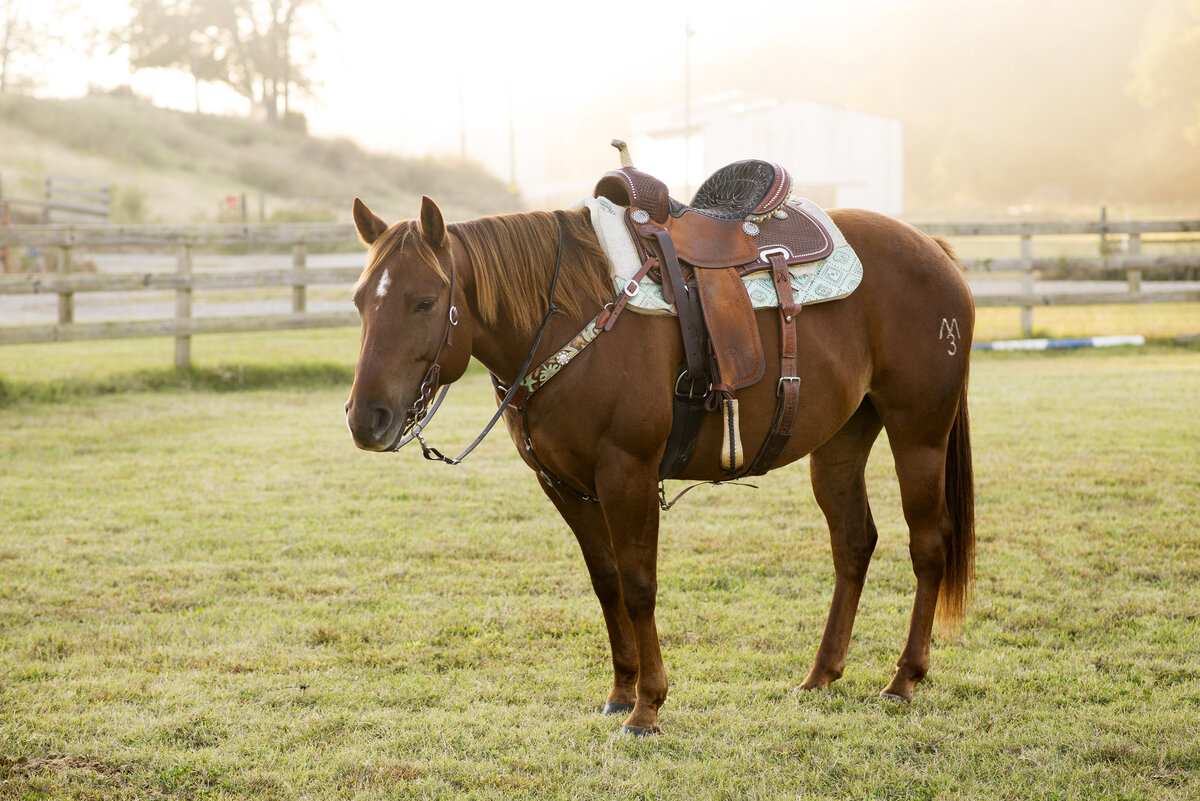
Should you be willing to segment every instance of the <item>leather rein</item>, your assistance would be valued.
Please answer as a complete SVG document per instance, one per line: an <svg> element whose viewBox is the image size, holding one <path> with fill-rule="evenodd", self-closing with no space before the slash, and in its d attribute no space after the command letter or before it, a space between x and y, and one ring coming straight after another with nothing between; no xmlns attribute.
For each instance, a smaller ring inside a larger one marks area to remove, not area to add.
<svg viewBox="0 0 1200 801"><path fill-rule="evenodd" d="M440 358L444 348L452 344L453 331L459 321L459 313L454 301L456 274L451 258L450 269L450 307L442 340L422 382L418 397L407 412L407 420L400 442L391 450L398 450L415 438L420 443L425 459L457 466L485 438L511 404L524 382L518 380L508 390L495 414L471 444L456 457L448 457L427 443L422 435L425 428L433 418L449 390L450 385L440 386ZM548 298L548 308L518 375L526 377L552 316L559 311L554 302L554 295L561 270L563 250L562 222L557 220L558 235L555 265Z"/></svg>

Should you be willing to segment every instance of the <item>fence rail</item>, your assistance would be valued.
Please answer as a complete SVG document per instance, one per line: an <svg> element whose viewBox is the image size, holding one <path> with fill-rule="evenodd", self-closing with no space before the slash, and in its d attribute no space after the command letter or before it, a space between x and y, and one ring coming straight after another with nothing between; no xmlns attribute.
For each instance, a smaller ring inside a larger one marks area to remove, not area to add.
<svg viewBox="0 0 1200 801"><path fill-rule="evenodd" d="M170 336L176 339L175 362L182 367L190 363L190 337L201 334L346 326L359 324L355 311L308 311L307 289L312 286L346 286L358 278L360 266L309 267L308 254L311 245L350 244L358 239L351 225L323 224L89 225L21 226L0 227L0 248L36 248L55 254L55 272L0 275L0 302L7 296L49 294L58 295L57 322L9 325L0 318L0 345L9 344L117 338ZM1200 282L1159 288L1142 278L1146 272L1164 269L1200 270L1200 236L1191 252L1154 255L1142 255L1142 235L1200 234L1200 220L1167 220L1163 221L1007 223L930 223L917 226L926 232L957 239L975 237L1015 237L1020 256L962 260L969 274L1006 273L1019 275L1020 291L976 293L976 306L1018 307L1025 336L1031 335L1033 308L1046 306L1176 302L1200 302ZM74 304L76 293L134 293L148 291L175 292L175 316L156 320L76 322ZM292 287L291 313L193 317L193 292ZM174 250L174 270L109 274L77 272L74 267L79 249L95 252L149 249ZM291 249L291 267L247 270L193 270L195 251L200 248L278 249L283 246ZM1124 288L1105 291L1039 291L1034 280L1038 272L1052 271L1076 273L1124 271ZM1034 237L1098 236L1096 256L1034 257ZM1112 253L1112 237L1121 237L1121 253Z"/></svg>

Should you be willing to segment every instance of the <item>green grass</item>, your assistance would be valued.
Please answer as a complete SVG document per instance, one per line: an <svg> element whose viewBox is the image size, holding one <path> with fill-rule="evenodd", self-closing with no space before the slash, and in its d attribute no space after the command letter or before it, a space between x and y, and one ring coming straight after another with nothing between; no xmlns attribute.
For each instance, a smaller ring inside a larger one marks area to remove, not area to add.
<svg viewBox="0 0 1200 801"><path fill-rule="evenodd" d="M180 372L174 369L174 340L169 338L134 339L10 346L0 349L0 406L23 402L41 402L133 391L180 389L239 390L292 385L306 387L350 383L359 336L358 329L340 328L305 331L266 332L200 336L192 339L192 369Z"/></svg>
<svg viewBox="0 0 1200 801"><path fill-rule="evenodd" d="M0 799L275 798L1194 798L1200 791L1200 501L1199 350L1159 347L1052 354L977 354L972 369L972 412L979 515L978 589L962 635L935 639L932 673L907 708L877 701L904 638L914 583L890 455L879 443L867 475L881 540L862 603L845 678L827 692L798 693L821 633L833 579L826 530L807 486L806 462L765 478L760 489L699 488L665 517L660 559L659 626L672 690L661 716L666 735L641 741L617 735L619 721L596 714L611 679L602 620L575 543L503 434L493 434L462 467L425 463L416 452L380 456L354 450L341 417L347 386L321 382L226 393L183 389L23 398L0 413ZM494 408L485 376L473 372L456 388L430 434L448 450L468 441ZM0 351L10 384L55 381L72 346ZM270 349L267 338L196 338L199 369ZM343 369L354 361L355 337L327 331L298 352ZM124 370L119 358L86 380L103 381ZM287 364L277 352L246 363Z"/></svg>

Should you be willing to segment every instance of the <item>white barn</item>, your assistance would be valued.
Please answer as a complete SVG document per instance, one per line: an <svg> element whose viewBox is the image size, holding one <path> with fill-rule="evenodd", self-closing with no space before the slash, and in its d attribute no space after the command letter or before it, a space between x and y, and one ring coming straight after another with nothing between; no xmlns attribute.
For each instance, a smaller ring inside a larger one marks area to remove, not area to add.
<svg viewBox="0 0 1200 801"><path fill-rule="evenodd" d="M688 200L701 180L723 164L746 158L766 158L786 166L795 181L793 195L807 197L826 207L862 207L895 216L903 214L903 128L899 120L803 100L779 102L771 100L748 101L738 93L699 99L690 108L691 143L685 141L685 110L681 107L634 116L631 146L635 163L665 179L675 197Z"/></svg>

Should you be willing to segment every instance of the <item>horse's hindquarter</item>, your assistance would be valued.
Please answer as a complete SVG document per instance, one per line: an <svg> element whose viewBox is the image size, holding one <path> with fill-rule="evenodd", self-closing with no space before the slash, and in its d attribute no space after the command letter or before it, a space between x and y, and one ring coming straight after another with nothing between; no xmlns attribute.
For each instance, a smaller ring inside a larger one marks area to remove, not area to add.
<svg viewBox="0 0 1200 801"><path fill-rule="evenodd" d="M861 305L872 362L869 390L874 403L899 408L912 407L927 415L940 407L949 407L952 419L967 372L974 324L974 302L962 269L933 239L905 223L875 213L858 210L838 210L830 213L865 266L863 283L849 299Z"/></svg>

